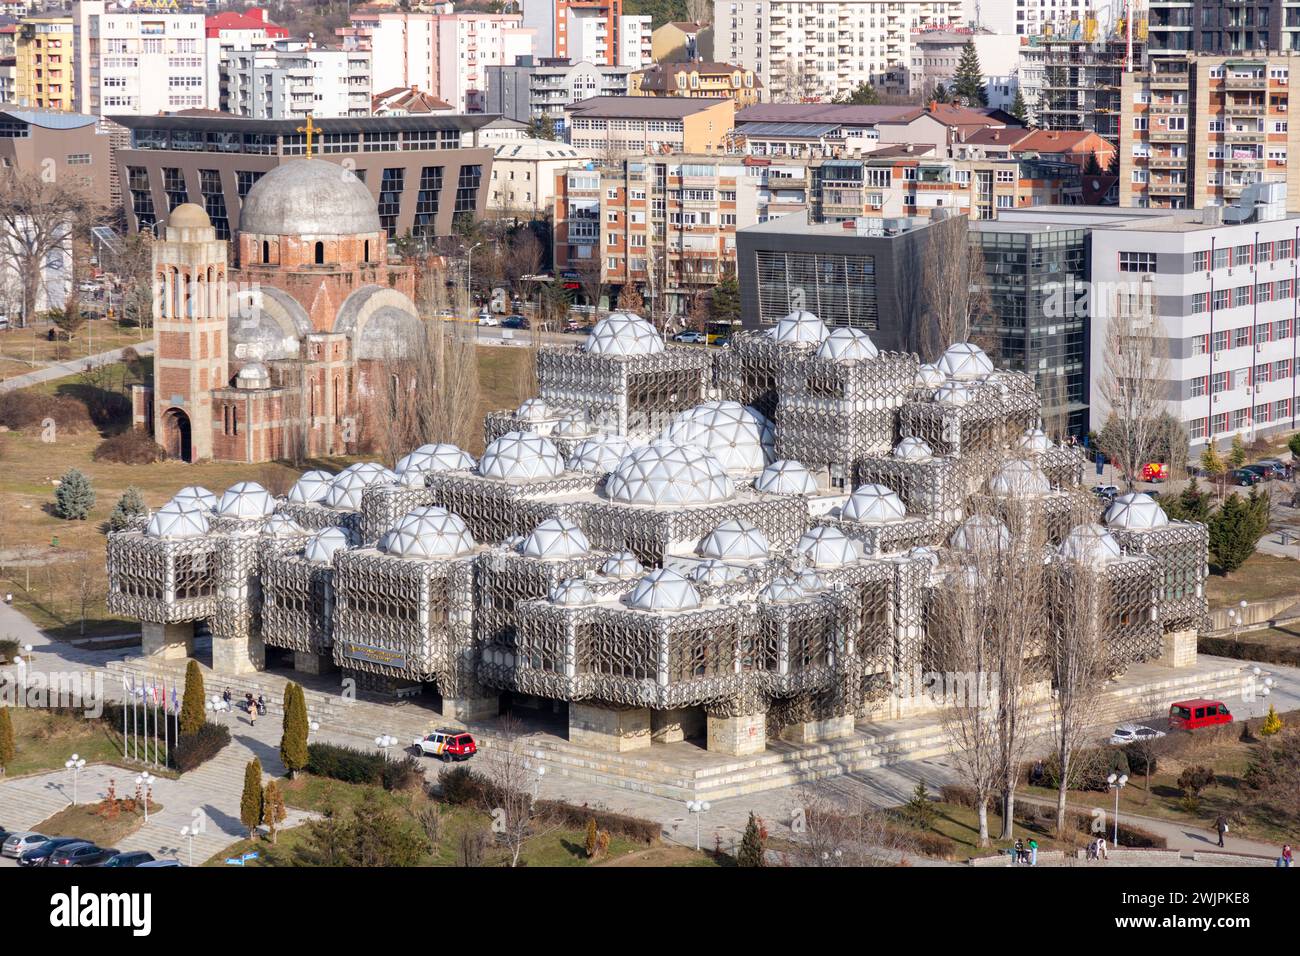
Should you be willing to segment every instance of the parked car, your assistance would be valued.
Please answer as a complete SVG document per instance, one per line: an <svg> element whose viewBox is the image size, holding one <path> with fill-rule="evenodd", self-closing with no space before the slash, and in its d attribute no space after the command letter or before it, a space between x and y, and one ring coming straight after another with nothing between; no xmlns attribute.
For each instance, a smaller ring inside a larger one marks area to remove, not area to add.
<svg viewBox="0 0 1300 956"><path fill-rule="evenodd" d="M1122 745L1142 741L1154 740L1166 736L1165 732L1141 725L1127 724L1116 728L1110 738L1110 743L1116 745Z"/></svg>
<svg viewBox="0 0 1300 956"><path fill-rule="evenodd" d="M470 759L477 751L476 741L469 733L452 730L440 730L426 736L417 745L422 754L445 760L461 761Z"/></svg>
<svg viewBox="0 0 1300 956"><path fill-rule="evenodd" d="M1274 477L1274 472L1272 466L1257 463L1255 464L1245 465L1241 470L1249 471L1256 474L1261 481L1270 479Z"/></svg>
<svg viewBox="0 0 1300 956"><path fill-rule="evenodd" d="M712 345L719 348L726 347L729 343L729 338L726 336L719 336L712 341Z"/></svg>
<svg viewBox="0 0 1300 956"><path fill-rule="evenodd" d="M1233 718L1229 710L1221 701L1201 698L1172 703L1170 707L1169 716L1169 724L1172 729L1192 730L1204 726L1231 723Z"/></svg>
<svg viewBox="0 0 1300 956"><path fill-rule="evenodd" d="M118 854L118 850L101 848L90 842L75 842L58 848L51 853L46 864L51 867L84 867L95 866Z"/></svg>
<svg viewBox="0 0 1300 956"><path fill-rule="evenodd" d="M1108 501L1113 500L1119 493L1119 487L1109 484L1099 484L1091 487L1091 492L1098 497Z"/></svg>
<svg viewBox="0 0 1300 956"><path fill-rule="evenodd" d="M501 321L501 327L504 329L529 330L530 326L528 319L520 315L513 315Z"/></svg>
<svg viewBox="0 0 1300 956"><path fill-rule="evenodd" d="M1285 480L1289 480L1292 475L1292 467L1287 463L1282 462L1280 459L1271 458L1260 460L1257 465L1267 467L1270 471L1272 477Z"/></svg>
<svg viewBox="0 0 1300 956"><path fill-rule="evenodd" d="M138 868L182 867L183 865L178 860L172 859L164 859L160 860L153 860L138 864Z"/></svg>
<svg viewBox="0 0 1300 956"><path fill-rule="evenodd" d="M0 330L5 330L9 329L11 324L10 319L6 316L0 315Z"/></svg>
<svg viewBox="0 0 1300 956"><path fill-rule="evenodd" d="M48 837L36 831L16 831L6 835L4 842L0 847L0 855L17 859L24 853L39 846L48 841Z"/></svg>
<svg viewBox="0 0 1300 956"><path fill-rule="evenodd" d="M1243 468L1232 470L1228 475L1228 481L1239 486L1250 487L1258 484L1261 480L1260 476L1254 472Z"/></svg>
<svg viewBox="0 0 1300 956"><path fill-rule="evenodd" d="M495 317L487 313L480 313L477 322L478 326L491 327L495 327L500 325L500 321Z"/></svg>
<svg viewBox="0 0 1300 956"><path fill-rule="evenodd" d="M53 853L62 847L70 844L84 842L80 838L70 837L59 837L55 838L49 838L43 843L37 845L33 848L25 851L18 859L18 865L24 867L45 866Z"/></svg>
<svg viewBox="0 0 1300 956"><path fill-rule="evenodd" d="M144 851L131 851L124 853L117 853L97 864L98 867L113 868L132 868L142 865L155 859L151 853Z"/></svg>
<svg viewBox="0 0 1300 956"><path fill-rule="evenodd" d="M672 337L675 342L689 344L707 344L707 337L704 333L692 330L688 330L677 334Z"/></svg>

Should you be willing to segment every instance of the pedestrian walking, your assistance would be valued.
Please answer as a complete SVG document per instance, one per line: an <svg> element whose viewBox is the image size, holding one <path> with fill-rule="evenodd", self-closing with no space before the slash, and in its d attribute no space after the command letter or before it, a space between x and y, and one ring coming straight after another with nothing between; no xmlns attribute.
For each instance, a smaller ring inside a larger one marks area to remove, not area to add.
<svg viewBox="0 0 1300 956"><path fill-rule="evenodd" d="M1038 845L1035 839L1031 838L1028 843L1029 853L1029 862L1031 866L1036 866L1038 849Z"/></svg>
<svg viewBox="0 0 1300 956"><path fill-rule="evenodd" d="M1104 837L1098 837L1097 844L1097 853L1099 858L1103 860L1108 860L1108 851Z"/></svg>
<svg viewBox="0 0 1300 956"><path fill-rule="evenodd" d="M256 706L251 706L248 711L250 727L255 727L255 723L258 715Z"/></svg>
<svg viewBox="0 0 1300 956"><path fill-rule="evenodd" d="M1290 844L1285 844L1282 848L1282 854L1281 856L1282 866L1289 868L1292 866L1292 848Z"/></svg>
<svg viewBox="0 0 1300 956"><path fill-rule="evenodd" d="M1229 830L1229 826L1226 817L1220 813L1216 820L1215 826L1218 836L1218 847L1225 847L1225 842L1224 838Z"/></svg>

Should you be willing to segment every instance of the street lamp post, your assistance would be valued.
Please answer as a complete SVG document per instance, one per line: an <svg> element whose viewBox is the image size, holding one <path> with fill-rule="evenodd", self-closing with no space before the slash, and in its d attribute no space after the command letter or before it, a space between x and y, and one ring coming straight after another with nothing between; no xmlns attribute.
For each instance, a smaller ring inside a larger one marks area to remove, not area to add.
<svg viewBox="0 0 1300 956"><path fill-rule="evenodd" d="M1129 780L1127 774L1117 775L1112 773L1108 776L1107 781L1110 788L1114 790L1115 794L1115 807L1114 812L1112 845L1118 847L1118 813L1120 792Z"/></svg>
<svg viewBox="0 0 1300 956"><path fill-rule="evenodd" d="M69 760L65 761L65 767L71 771L73 780L73 786L72 805L76 806L78 802L77 795L77 784L79 771L85 767L86 763L85 758L80 758L78 754L74 753Z"/></svg>
<svg viewBox="0 0 1300 956"><path fill-rule="evenodd" d="M467 265L466 290L466 299L467 311L472 311L472 255L474 250L483 244L477 241L466 250Z"/></svg>
<svg viewBox="0 0 1300 956"><path fill-rule="evenodd" d="M188 851L188 866L193 867L193 842L194 832L193 828L187 825L181 829L181 835L187 839Z"/></svg>
<svg viewBox="0 0 1300 956"><path fill-rule="evenodd" d="M686 803L688 812L695 815L697 826L697 833L696 848L698 852L701 848L701 827L702 815L712 807L708 801L697 801L693 800Z"/></svg>
<svg viewBox="0 0 1300 956"><path fill-rule="evenodd" d="M1257 666L1252 668L1252 675L1257 685L1261 682L1259 680L1263 675L1262 686L1259 686L1257 692L1261 702L1260 712L1259 716L1263 717L1267 712L1266 707L1274 682L1271 676L1264 675L1260 668Z"/></svg>
<svg viewBox="0 0 1300 956"><path fill-rule="evenodd" d="M387 757L388 748L392 747L398 742L396 737L389 735L382 735L375 738L374 743L379 749L380 753Z"/></svg>
<svg viewBox="0 0 1300 956"><path fill-rule="evenodd" d="M136 783L139 788L143 789L143 799L145 822L147 825L149 817L149 805L151 801L151 785L157 779L146 771L136 777Z"/></svg>

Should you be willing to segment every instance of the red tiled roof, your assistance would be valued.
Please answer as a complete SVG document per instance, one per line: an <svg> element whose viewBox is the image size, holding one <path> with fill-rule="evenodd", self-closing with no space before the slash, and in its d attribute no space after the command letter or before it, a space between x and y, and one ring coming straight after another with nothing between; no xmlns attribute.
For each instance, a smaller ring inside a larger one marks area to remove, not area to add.
<svg viewBox="0 0 1300 956"><path fill-rule="evenodd" d="M205 20L206 36L215 37L223 30L265 30L267 36L275 38L287 38L288 33L287 29L268 20L264 10L254 7L242 12L227 11L207 16Z"/></svg>

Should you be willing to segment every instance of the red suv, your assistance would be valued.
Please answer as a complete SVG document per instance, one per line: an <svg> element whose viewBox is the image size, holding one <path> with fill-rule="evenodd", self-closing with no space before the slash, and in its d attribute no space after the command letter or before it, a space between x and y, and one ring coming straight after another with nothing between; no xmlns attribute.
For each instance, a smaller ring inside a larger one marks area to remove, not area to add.
<svg viewBox="0 0 1300 956"><path fill-rule="evenodd" d="M1227 707L1221 701L1206 699L1195 699L1172 703L1169 713L1169 724L1171 729L1179 729L1192 730L1200 727L1230 723L1234 720Z"/></svg>
<svg viewBox="0 0 1300 956"><path fill-rule="evenodd" d="M477 751L476 741L469 733L451 730L430 733L416 744L422 754L434 756L445 761L450 760L461 761L470 759Z"/></svg>

